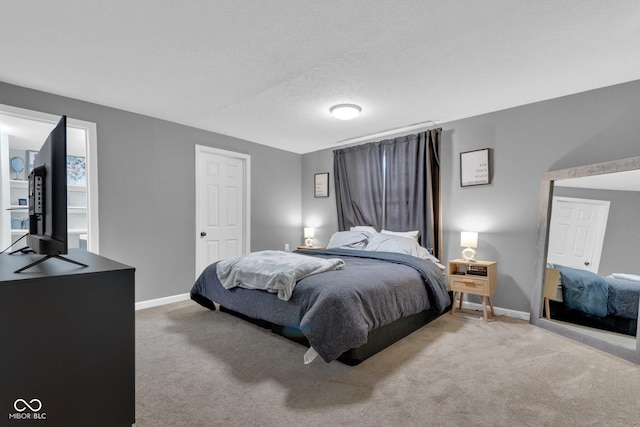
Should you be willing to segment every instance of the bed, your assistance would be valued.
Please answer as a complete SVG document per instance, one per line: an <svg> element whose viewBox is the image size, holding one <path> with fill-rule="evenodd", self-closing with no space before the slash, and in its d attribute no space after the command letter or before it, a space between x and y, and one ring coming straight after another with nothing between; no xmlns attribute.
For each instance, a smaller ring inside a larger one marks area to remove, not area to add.
<svg viewBox="0 0 640 427"><path fill-rule="evenodd" d="M238 286L227 289L226 278L221 282L218 272L220 261L208 266L196 281L191 291L191 299L212 310L217 302L221 310L245 319L310 347L309 353L316 353L326 362L337 360L350 365L355 365L433 320L450 308L451 299L446 287L442 266L408 237L352 231L334 233L326 249L297 250L293 254L311 259L341 260L343 264L338 268L307 276L297 281L288 300L275 291Z"/></svg>
<svg viewBox="0 0 640 427"><path fill-rule="evenodd" d="M561 320L628 335L636 336L638 314L640 298L640 276L622 273L617 273L604 277L591 272L555 264L546 270L548 279L545 283L545 300L549 297L548 305L546 309L551 318ZM550 292L555 285L558 292Z"/></svg>

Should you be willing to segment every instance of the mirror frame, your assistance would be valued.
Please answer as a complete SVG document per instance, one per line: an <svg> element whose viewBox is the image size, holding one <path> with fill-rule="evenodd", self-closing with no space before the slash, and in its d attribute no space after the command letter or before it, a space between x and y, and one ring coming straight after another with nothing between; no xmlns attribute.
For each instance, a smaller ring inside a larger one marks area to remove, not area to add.
<svg viewBox="0 0 640 427"><path fill-rule="evenodd" d="M535 279L531 301L530 323L566 337L586 344L630 361L640 364L640 334L636 333L636 350L615 345L600 339L575 331L553 321L547 320L542 314L542 294L547 255L547 247L549 235L549 222L550 218L554 185L555 181L559 180L606 174L640 169L640 156L620 160L612 161L548 172L543 174L541 181L538 223L537 257L535 271Z"/></svg>

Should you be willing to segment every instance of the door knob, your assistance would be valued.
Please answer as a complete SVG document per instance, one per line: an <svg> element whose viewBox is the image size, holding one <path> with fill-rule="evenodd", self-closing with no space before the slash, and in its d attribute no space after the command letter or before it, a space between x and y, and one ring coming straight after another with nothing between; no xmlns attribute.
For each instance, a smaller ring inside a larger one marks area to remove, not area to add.
<svg viewBox="0 0 640 427"><path fill-rule="evenodd" d="M207 234L206 232L202 231L200 234L201 237L205 237Z"/></svg>
<svg viewBox="0 0 640 427"><path fill-rule="evenodd" d="M590 264L590 262L586 261L584 263L585 266L589 266Z"/></svg>

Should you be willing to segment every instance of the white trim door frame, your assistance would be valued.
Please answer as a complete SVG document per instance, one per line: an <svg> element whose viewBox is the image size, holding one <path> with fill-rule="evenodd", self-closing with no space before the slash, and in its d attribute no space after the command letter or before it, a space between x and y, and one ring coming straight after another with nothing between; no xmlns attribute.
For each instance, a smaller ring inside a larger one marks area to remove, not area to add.
<svg viewBox="0 0 640 427"><path fill-rule="evenodd" d="M83 132L86 146L87 190L87 250L99 255L99 219L98 214L99 210L98 187L97 133L96 124L91 122L84 121L68 117L67 120L67 128L71 128ZM59 121L60 116L47 113L0 104L0 114L11 116L28 120L54 125Z"/></svg>
<svg viewBox="0 0 640 427"><path fill-rule="evenodd" d="M250 253L250 225L251 219L250 198L250 155L199 145L195 145L195 207L196 217L195 242L196 248L195 275L196 279L208 265L220 259Z"/></svg>

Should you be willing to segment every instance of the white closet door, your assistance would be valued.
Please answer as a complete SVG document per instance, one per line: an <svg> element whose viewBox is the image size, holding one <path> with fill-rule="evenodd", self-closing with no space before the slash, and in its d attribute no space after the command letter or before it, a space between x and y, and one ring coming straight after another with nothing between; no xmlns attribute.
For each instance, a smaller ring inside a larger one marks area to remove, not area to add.
<svg viewBox="0 0 640 427"><path fill-rule="evenodd" d="M250 157L247 155L196 145L196 278L204 268L215 261L241 255L249 252L249 177Z"/></svg>

